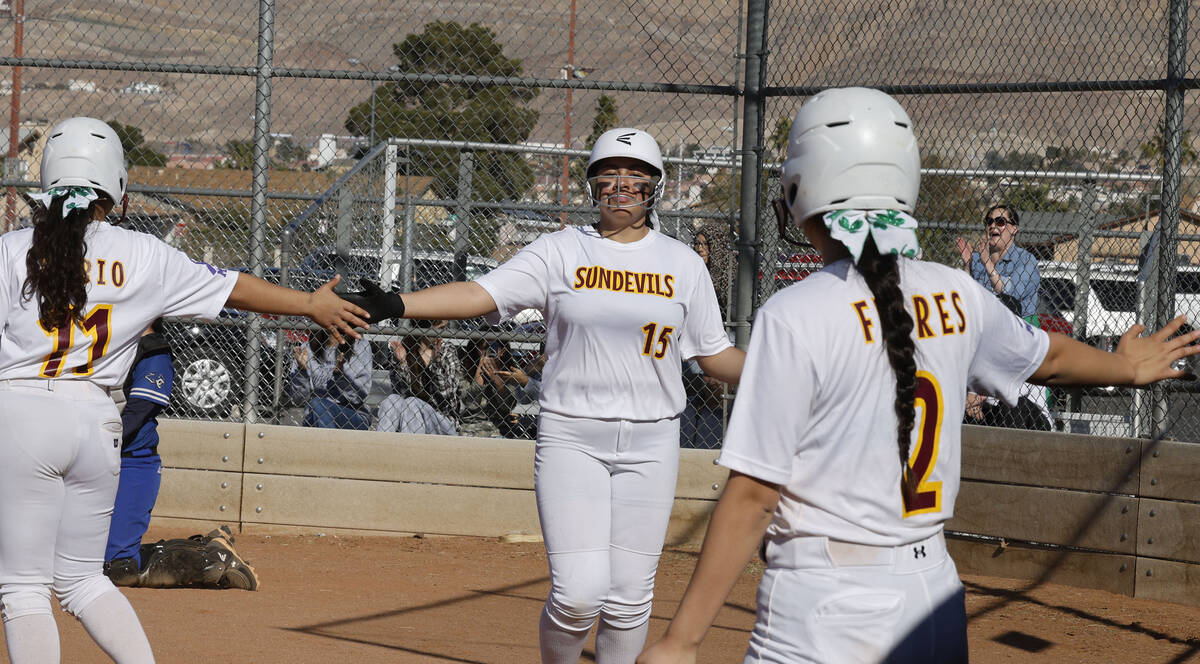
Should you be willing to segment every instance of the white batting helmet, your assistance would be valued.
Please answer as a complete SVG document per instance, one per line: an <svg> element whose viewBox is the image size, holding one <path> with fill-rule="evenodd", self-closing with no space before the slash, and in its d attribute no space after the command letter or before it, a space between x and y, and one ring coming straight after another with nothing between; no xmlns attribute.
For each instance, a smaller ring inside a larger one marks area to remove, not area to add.
<svg viewBox="0 0 1200 664"><path fill-rule="evenodd" d="M120 202L125 194L127 173L121 141L115 131L105 122L90 117L73 117L61 122L51 130L45 146L41 163L41 187L44 192L54 187L71 186L90 187L104 192L115 202Z"/></svg>
<svg viewBox="0 0 1200 664"><path fill-rule="evenodd" d="M800 223L812 215L839 209L891 209L911 212L916 204L920 181L920 157L910 118L897 101L878 89L851 87L824 90L808 100L797 113L792 124L781 183L784 201L794 223Z"/></svg>
<svg viewBox="0 0 1200 664"><path fill-rule="evenodd" d="M632 128L617 128L605 132L598 137L592 148L588 161L587 176L592 176L593 166L601 160L614 157L628 157L642 162L653 168L658 179L651 199L647 201L646 207L651 208L661 197L665 184L663 160L659 146L653 137L645 131ZM590 187L586 187L591 204L596 204Z"/></svg>

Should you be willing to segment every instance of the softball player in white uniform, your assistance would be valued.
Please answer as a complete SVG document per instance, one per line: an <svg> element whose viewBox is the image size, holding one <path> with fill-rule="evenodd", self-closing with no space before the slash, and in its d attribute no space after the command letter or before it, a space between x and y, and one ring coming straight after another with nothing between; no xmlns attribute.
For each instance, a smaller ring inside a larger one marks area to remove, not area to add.
<svg viewBox="0 0 1200 664"><path fill-rule="evenodd" d="M117 201L124 201L126 172L119 138L107 124L91 118L72 118L57 125L49 135L41 167L42 193L32 196L46 206L35 214L35 227L0 236L0 443L0 601L9 656L13 664L60 661L59 641L50 603L51 586L64 610L76 616L101 648L117 662L152 662L151 649L131 606L101 571L120 467L121 420L111 395L119 393L143 330L158 316L215 317L224 305L264 312L307 315L320 324L349 334L365 312L331 293L332 282L314 294L300 293L195 261L151 236L122 229L102 221Z"/></svg>
<svg viewBox="0 0 1200 664"><path fill-rule="evenodd" d="M448 284L403 296L407 318L461 319L497 312L502 320L530 308L543 312L547 324L546 363L543 372L534 482L553 584L540 621L542 662L577 662L589 632L598 616L597 661L603 664L630 664L644 643L651 607L653 581L672 505L678 464L679 416L685 404L680 361L695 357L707 374L736 384L745 354L729 345L710 278L702 260L687 246L652 229L654 205L661 195L663 168L658 145L646 132L619 128L602 134L593 147L588 168L588 191L601 213L596 227L572 227L540 237L499 268L473 282Z"/></svg>
<svg viewBox="0 0 1200 664"><path fill-rule="evenodd" d="M713 517L693 579L664 638L641 655L640 663L695 662L698 644L742 570L765 537L767 566L759 588L757 620L744 662L966 662L967 652L963 589L942 538L943 523L952 516L960 476L960 423L968 389L1015 401L1025 379L1042 384L1144 384L1182 374L1168 365L1196 351L1197 332L1167 342L1184 321L1180 317L1154 336L1139 338L1132 328L1114 355L1028 326L960 270L909 258L917 253L916 222L910 215L919 187L919 157L909 117L894 99L876 90L849 88L824 91L808 101L794 119L782 181L781 230L797 222L823 257L828 267L769 299L756 316L742 384L719 461L733 471Z"/></svg>

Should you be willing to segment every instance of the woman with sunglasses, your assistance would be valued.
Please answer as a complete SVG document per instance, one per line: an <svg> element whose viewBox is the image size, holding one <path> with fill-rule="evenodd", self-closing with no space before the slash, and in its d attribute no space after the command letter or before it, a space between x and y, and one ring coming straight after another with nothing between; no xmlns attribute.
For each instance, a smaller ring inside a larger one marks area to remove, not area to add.
<svg viewBox="0 0 1200 664"><path fill-rule="evenodd" d="M542 662L576 664L597 617L596 661L603 664L629 664L644 645L649 622L654 578L673 503L679 455L679 418L686 401L681 375L682 361L694 357L707 375L736 385L745 355L729 343L708 271L693 249L655 230L656 207L662 195L664 170L659 146L647 132L622 127L603 133L593 146L586 171L586 192L600 214L596 225L572 227L541 236L500 267L472 282L455 282L404 295L396 311L376 312L376 320L399 314L409 318L462 319L492 314L508 320L527 308L543 312L547 333L535 458L535 492L550 567L551 589L539 622Z"/></svg>
<svg viewBox="0 0 1200 664"><path fill-rule="evenodd" d="M895 100L877 89L847 88L826 90L809 99L794 118L782 178L784 220L800 227L825 260L825 268L771 297L756 315L741 386L718 462L732 471L714 512L692 580L663 639L640 656L639 664L692 664L701 641L751 557L763 547L767 564L758 591L757 619L744 662L758 664L893 662L954 664L968 661L964 591L943 539L943 525L952 515L960 478L960 421L968 386L1014 402L1022 381L1067 385L1105 384L1142 385L1183 374L1170 368L1172 361L1198 352L1199 331L1168 339L1185 321L1180 316L1155 335L1141 337L1142 325L1129 329L1115 354L1028 326L960 270L920 260L914 209L920 182L920 158L909 116Z"/></svg>
<svg viewBox="0 0 1200 664"><path fill-rule="evenodd" d="M1016 209L1002 203L989 208L984 217L984 236L973 249L969 242L961 236L955 240L963 261L963 265L979 283L996 295L1005 294L1016 298L1020 305L1019 315L1032 324L1037 324L1036 319L1040 279L1036 258L1028 251L1014 244L1020 222Z"/></svg>

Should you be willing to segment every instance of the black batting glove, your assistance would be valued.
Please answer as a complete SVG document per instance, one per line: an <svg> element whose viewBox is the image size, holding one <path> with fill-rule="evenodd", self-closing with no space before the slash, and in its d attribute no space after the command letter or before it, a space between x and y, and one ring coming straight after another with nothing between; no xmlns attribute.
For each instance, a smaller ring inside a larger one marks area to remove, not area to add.
<svg viewBox="0 0 1200 664"><path fill-rule="evenodd" d="M404 301L399 294L382 290L379 285L366 278L360 278L359 282L362 290L339 295L341 298L360 307L368 312L372 324L379 325L384 320L391 318L402 318L405 311Z"/></svg>

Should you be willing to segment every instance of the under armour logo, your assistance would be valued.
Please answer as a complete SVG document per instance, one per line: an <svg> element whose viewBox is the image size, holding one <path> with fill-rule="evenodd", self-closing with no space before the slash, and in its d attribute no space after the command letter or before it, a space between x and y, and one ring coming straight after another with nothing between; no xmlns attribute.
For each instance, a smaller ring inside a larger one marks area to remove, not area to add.
<svg viewBox="0 0 1200 664"><path fill-rule="evenodd" d="M617 141L626 145L630 146L632 145L631 141L632 137L636 136L636 132L630 132L625 134L619 135L616 139Z"/></svg>
<svg viewBox="0 0 1200 664"><path fill-rule="evenodd" d="M220 559L223 563L227 558L227 554L223 553L218 553L219 560Z"/></svg>
<svg viewBox="0 0 1200 664"><path fill-rule="evenodd" d="M914 559L918 559L926 557L926 554L924 545L917 547L913 547Z"/></svg>

